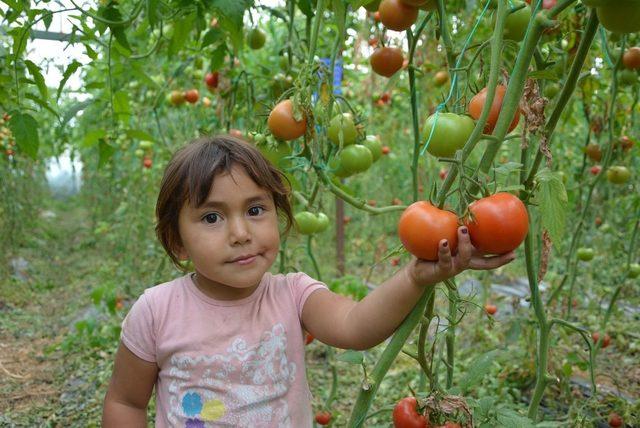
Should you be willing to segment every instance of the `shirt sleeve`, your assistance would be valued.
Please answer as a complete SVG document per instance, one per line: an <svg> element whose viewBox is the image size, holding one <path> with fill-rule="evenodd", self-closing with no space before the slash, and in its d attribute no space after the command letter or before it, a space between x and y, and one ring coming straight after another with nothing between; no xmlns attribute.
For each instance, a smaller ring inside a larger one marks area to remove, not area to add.
<svg viewBox="0 0 640 428"><path fill-rule="evenodd" d="M298 316L302 320L302 312L306 299L315 291L319 289L329 289L324 283L312 278L303 272L298 272L287 275L287 282L289 286L295 302Z"/></svg>
<svg viewBox="0 0 640 428"><path fill-rule="evenodd" d="M156 362L156 336L154 326L153 312L149 303L149 295L145 293L138 298L138 299L131 308L124 320L122 325L121 340L126 347L137 356L142 359L149 362Z"/></svg>

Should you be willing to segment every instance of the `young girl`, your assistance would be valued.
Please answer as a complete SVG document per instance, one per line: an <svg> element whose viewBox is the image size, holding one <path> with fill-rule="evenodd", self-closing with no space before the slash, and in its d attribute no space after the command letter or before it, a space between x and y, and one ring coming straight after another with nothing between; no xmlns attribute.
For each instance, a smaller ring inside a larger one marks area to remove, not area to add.
<svg viewBox="0 0 640 428"><path fill-rule="evenodd" d="M513 253L495 257L482 257L472 248L466 228L460 226L458 253L453 257L445 240L440 242L438 263L414 259L358 303L330 291L326 286L301 272L272 275L269 271L277 256L280 242L279 219L285 220L285 234L293 222L286 179L254 146L229 136L199 138L177 152L165 170L157 205L157 235L172 261L192 260L195 272L147 289L133 306L125 319L112 377L104 402L103 427L145 427L147 405L155 385L157 406L156 427L309 427L312 423L310 392L305 374L303 328L324 343L339 348L363 350L373 347L392 334L412 308L425 289L466 269L492 269L508 263L515 257Z"/></svg>

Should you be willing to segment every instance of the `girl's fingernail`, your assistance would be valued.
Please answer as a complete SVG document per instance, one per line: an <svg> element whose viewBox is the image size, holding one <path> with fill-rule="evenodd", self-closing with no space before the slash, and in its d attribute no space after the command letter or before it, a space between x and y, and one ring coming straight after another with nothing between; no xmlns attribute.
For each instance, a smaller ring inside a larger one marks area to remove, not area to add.
<svg viewBox="0 0 640 428"><path fill-rule="evenodd" d="M460 231L464 234L467 234L468 233L468 229L466 228L464 228Z"/></svg>
<svg viewBox="0 0 640 428"><path fill-rule="evenodd" d="M443 247L447 247L448 246L448 242L446 240L443 244Z"/></svg>

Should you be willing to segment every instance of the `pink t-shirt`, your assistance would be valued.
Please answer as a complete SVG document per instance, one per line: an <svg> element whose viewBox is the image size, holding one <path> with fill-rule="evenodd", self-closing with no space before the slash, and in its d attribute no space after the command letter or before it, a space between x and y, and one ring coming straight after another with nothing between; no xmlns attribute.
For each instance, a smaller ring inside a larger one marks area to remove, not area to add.
<svg viewBox="0 0 640 428"><path fill-rule="evenodd" d="M301 316L304 303L311 292L327 286L302 273L272 275L266 272L258 287L249 297L233 301L221 301L208 297L197 288L189 274L146 290L133 306L124 321L121 338L125 346L141 359L158 364L159 373L156 385L156 427L179 427L190 428L220 426L247 427L310 427L312 423L311 396L307 382L304 361L304 348Z"/></svg>

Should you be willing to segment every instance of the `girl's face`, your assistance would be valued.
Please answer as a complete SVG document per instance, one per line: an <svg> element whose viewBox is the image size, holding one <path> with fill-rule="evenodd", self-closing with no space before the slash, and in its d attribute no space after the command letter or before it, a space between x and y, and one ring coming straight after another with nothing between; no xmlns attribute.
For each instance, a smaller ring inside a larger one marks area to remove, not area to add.
<svg viewBox="0 0 640 428"><path fill-rule="evenodd" d="M212 297L223 300L233 300L249 296L257 287L264 273L269 270L276 258L280 244L277 213L271 192L258 186L241 167L233 166L230 172L217 175L207 199L198 209L186 202L179 214L179 231L183 246L178 252L178 257L182 259L191 259L195 267L197 284L204 292Z"/></svg>

